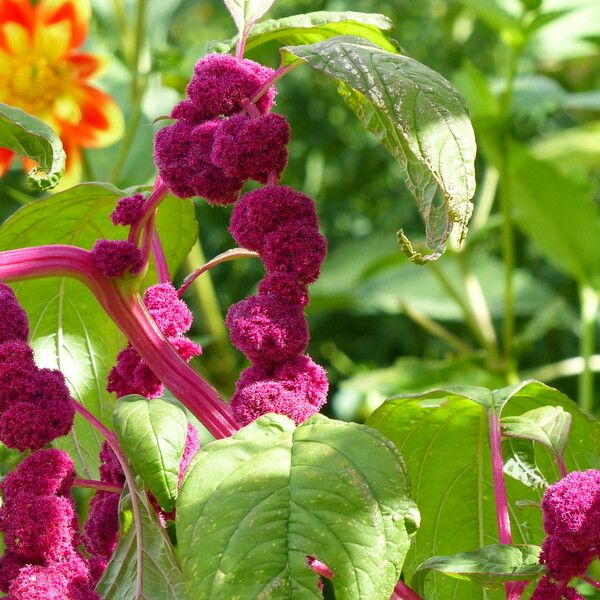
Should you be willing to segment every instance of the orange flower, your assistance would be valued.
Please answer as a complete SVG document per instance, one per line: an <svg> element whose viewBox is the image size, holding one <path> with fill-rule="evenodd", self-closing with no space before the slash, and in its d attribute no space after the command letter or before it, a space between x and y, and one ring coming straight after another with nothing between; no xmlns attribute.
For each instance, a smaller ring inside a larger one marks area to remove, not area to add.
<svg viewBox="0 0 600 600"><path fill-rule="evenodd" d="M0 102L15 106L45 121L60 135L67 156L66 179L69 183L75 183L81 179L81 147L101 147L113 143L123 134L123 115L111 97L90 84L90 80L98 73L101 65L98 57L78 50L86 38L91 11L89 0L41 0L35 4L32 0L0 0ZM10 150L0 148L0 176L6 172L14 156ZM32 161L25 160L25 168L33 167Z"/></svg>

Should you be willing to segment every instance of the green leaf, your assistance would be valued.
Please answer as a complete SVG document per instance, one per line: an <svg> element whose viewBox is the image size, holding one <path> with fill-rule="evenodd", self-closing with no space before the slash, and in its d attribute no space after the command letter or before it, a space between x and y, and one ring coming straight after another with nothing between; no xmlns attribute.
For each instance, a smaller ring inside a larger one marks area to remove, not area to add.
<svg viewBox="0 0 600 600"><path fill-rule="evenodd" d="M296 428L290 420L279 415L266 415L228 439L211 443L198 454L187 471L177 503L177 532L183 570L195 599L230 600L243 592L244 597L274 600L293 598L322 598L315 575L306 565L306 555L315 555L336 573L332 582L337 600L388 600L399 577L410 538L419 523L418 510L409 497L402 458L393 445L376 431L361 425L337 422L318 415Z"/></svg>
<svg viewBox="0 0 600 600"><path fill-rule="evenodd" d="M30 172L27 177L27 182L32 188L43 191L48 190L56 186L64 171L66 157L60 138L46 123L20 109L0 103L0 147L9 149L22 156L35 160L39 165Z"/></svg>
<svg viewBox="0 0 600 600"><path fill-rule="evenodd" d="M30 338L39 366L59 369L64 373L74 398L85 406L106 425L110 425L115 396L106 391L106 380L117 353L126 343L123 336L83 284L71 278L48 278L18 282L13 286L30 319L31 331ZM109 216L121 194L119 190L109 185L92 183L77 186L21 208L0 227L0 251L45 244L69 244L90 249L97 238L125 238L126 228L112 226ZM189 250L197 234L193 203L169 197L159 211L157 222L171 271L174 272ZM74 428L68 436L57 441L57 445L69 451L73 457L80 476L92 479L97 477L98 453L102 440L86 420L77 415ZM152 268L146 279L146 284L155 283L156 277Z"/></svg>
<svg viewBox="0 0 600 600"><path fill-rule="evenodd" d="M435 555L451 555L495 543L498 539L489 448L487 415L480 404L456 394L433 398L424 396L386 401L367 421L368 425L377 429L396 444L404 456L414 498L421 513L422 523L415 536L404 565L404 573L409 581L421 563ZM496 392L496 401L507 399L502 411L505 417L521 415L529 411L551 404L561 407L572 416L571 432L565 451L565 462L569 471L596 468L600 462L600 424L582 413L572 401L557 393L549 400L544 388L534 385L523 385L510 391ZM541 485L534 487L512 478L506 480L514 544L539 544L544 537L540 510L519 510L523 502L539 504L543 493ZM500 600L505 595L494 591L485 592L475 584L432 573L427 579L425 598L432 600L450 598L465 600ZM528 459L549 483L561 478L554 459L545 448L530 442L531 450ZM509 440L504 442L505 461L510 461L515 451Z"/></svg>
<svg viewBox="0 0 600 600"><path fill-rule="evenodd" d="M525 413L519 416L507 417L503 418L501 422L503 436L530 439L545 446L561 457L568 439L572 417L560 406L546 406Z"/></svg>
<svg viewBox="0 0 600 600"><path fill-rule="evenodd" d="M317 42L339 35L352 35L366 39L391 52L395 52L398 48L390 39L389 35L393 27L392 21L384 15L349 11L320 11L276 19L267 20L253 26L248 35L246 46L247 51L274 40L283 45L308 44ZM236 45L237 37L215 45L222 52L230 52Z"/></svg>
<svg viewBox="0 0 600 600"><path fill-rule="evenodd" d="M232 16L240 35L245 35L250 29L271 7L276 0L223 0L226 6Z"/></svg>
<svg viewBox="0 0 600 600"><path fill-rule="evenodd" d="M417 263L436 259L444 250L446 241L454 223L458 225L460 240L466 235L466 227L472 211L471 199L475 191L474 162L476 151L475 139L464 100L456 89L439 74L409 57L385 51L369 41L351 36L338 36L311 45L289 46L282 49L284 59L295 56L337 81L339 92L367 129L373 133L397 159L407 175L407 184L416 201L425 222L427 243L431 252L427 256L415 250L401 229L399 236L400 242L409 258Z"/></svg>
<svg viewBox="0 0 600 600"><path fill-rule="evenodd" d="M535 453L533 444L527 440L507 439L503 446L505 458L504 463L504 473L530 487L544 491L550 485L535 463Z"/></svg>
<svg viewBox="0 0 600 600"><path fill-rule="evenodd" d="M149 400L141 396L131 395L120 399L113 414L114 429L134 472L142 477L145 484L155 496L160 506L166 511L171 511L174 507L178 492L179 467L185 446L187 429L187 417L185 412L177 403L161 398Z"/></svg>
<svg viewBox="0 0 600 600"><path fill-rule="evenodd" d="M142 544L143 552L141 597L145 600L187 600L182 574L167 532L159 524L155 511L149 503L147 495L138 480L139 487L135 491L140 509L142 526ZM103 600L129 600L136 597L136 567L137 563L136 548L137 543L132 513L130 492L124 491L120 504L120 533L118 545L106 571L95 589Z"/></svg>
<svg viewBox="0 0 600 600"><path fill-rule="evenodd" d="M599 214L594 200L592 186L578 179L558 172L552 164L535 159L532 154L515 143L510 149L511 183L516 223L524 235L530 238L539 251L558 269L582 282L594 282L598 277L600 261L600 237L598 228Z"/></svg>
<svg viewBox="0 0 600 600"><path fill-rule="evenodd" d="M433 572L442 573L447 576L459 579L468 579L476 582L486 587L497 586L507 581L528 580L536 578L543 573L545 569L539 562L540 547L531 545L492 544L471 552L466 552L448 556L435 556L427 560L418 567L411 583L411 587L419 594L423 594L426 577Z"/></svg>

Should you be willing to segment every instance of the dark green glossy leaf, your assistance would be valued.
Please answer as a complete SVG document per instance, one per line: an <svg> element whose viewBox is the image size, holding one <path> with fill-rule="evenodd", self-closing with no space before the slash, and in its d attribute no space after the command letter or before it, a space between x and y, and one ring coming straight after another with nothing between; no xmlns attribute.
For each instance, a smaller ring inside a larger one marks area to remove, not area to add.
<svg viewBox="0 0 600 600"><path fill-rule="evenodd" d="M177 558L166 531L159 523L155 511L149 501L146 493L138 480L139 487L135 491L140 509L142 529L142 547L143 551L141 597L144 600L187 600L188 598ZM137 563L136 548L137 541L135 533L130 493L126 490L123 494L120 504L120 533L119 542L111 560L96 589L103 600L130 600L136 597L136 567Z"/></svg>
<svg viewBox="0 0 600 600"><path fill-rule="evenodd" d="M519 545L496 544L489 545L472 552L466 552L448 556L435 556L427 560L418 567L410 585L419 593L423 595L426 576L433 572L442 573L447 576L459 579L468 579L476 582L485 587L497 586L507 581L528 580L536 578L544 572L544 567L539 564L540 547L531 545Z"/></svg>
<svg viewBox="0 0 600 600"><path fill-rule="evenodd" d="M439 74L411 58L386 51L367 40L351 36L339 36L309 45L282 48L284 60L297 57L336 80L340 94L357 115L367 129L373 133L397 159L407 175L407 184L425 221L429 254L425 255L415 249L401 230L398 237L407 256L416 263L436 259L444 250L446 241L454 223L458 226L460 240L466 235L466 227L472 211L471 199L475 191L474 164L476 150L475 139L464 100L455 88Z"/></svg>
<svg viewBox="0 0 600 600"><path fill-rule="evenodd" d="M278 415L266 415L228 439L211 443L198 454L187 471L177 503L177 531L182 564L190 592L196 600L231 600L243 590L244 597L271 600L321 598L315 574L306 566L306 555L315 555L336 573L332 583L338 600L388 600L399 577L410 538L418 524L418 511L409 497L402 458L394 446L374 430L358 424L346 424L318 415L296 428L290 420Z"/></svg>
<svg viewBox="0 0 600 600"><path fill-rule="evenodd" d="M0 147L9 149L22 156L35 160L39 165L28 174L27 181L30 186L38 190L48 190L56 186L64 171L66 158L60 138L48 125L39 119L17 108L0 103Z"/></svg>
<svg viewBox="0 0 600 600"><path fill-rule="evenodd" d="M185 411L175 402L159 398L149 400L141 396L132 395L119 399L113 414L114 429L134 472L139 475L156 498L160 506L167 512L173 510L178 492L179 467L185 446L188 420Z"/></svg>

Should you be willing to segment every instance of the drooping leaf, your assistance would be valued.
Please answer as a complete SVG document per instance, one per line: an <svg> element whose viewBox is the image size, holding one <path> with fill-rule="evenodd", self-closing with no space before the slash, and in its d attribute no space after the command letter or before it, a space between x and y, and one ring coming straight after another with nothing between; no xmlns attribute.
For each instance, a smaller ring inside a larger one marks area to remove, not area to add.
<svg viewBox="0 0 600 600"><path fill-rule="evenodd" d="M472 211L471 199L475 191L474 162L476 151L475 139L464 100L455 88L439 74L409 57L389 52L364 39L351 36L339 36L309 45L286 47L282 49L284 59L298 58L331 77L337 82L339 92L367 129L373 133L397 159L407 175L407 184L416 201L425 222L427 243L431 252L426 256L416 250L400 229L399 238L405 252L412 261L419 262L433 260L441 255L453 224L457 224L461 240L466 234L466 227Z"/></svg>
<svg viewBox="0 0 600 600"><path fill-rule="evenodd" d="M515 222L525 236L529 237L540 252L559 270L583 282L594 282L598 277L600 261L599 213L593 199L593 191L590 185L583 183L579 178L571 177L556 170L552 164L536 159L525 149L513 143L510 150L511 172L510 179L515 212Z"/></svg>
<svg viewBox="0 0 600 600"><path fill-rule="evenodd" d="M106 379L117 353L125 344L125 339L84 285L70 278L24 280L13 286L30 319L31 329L30 338L39 366L59 369L64 373L74 398L85 406L106 425L110 425L114 401L113 395L106 392ZM21 208L0 227L0 251L44 244L69 244L89 249L98 238L125 238L126 228L112 226L109 215L121 194L115 187L102 184L83 184ZM195 239L197 230L192 203L170 197L160 209L157 222L171 271L182 261ZM78 473L83 477L96 479L99 449L102 439L82 417L76 416L75 426L69 436L57 440L57 444L69 451L75 461ZM146 284L155 283L156 277L152 268L146 279Z"/></svg>
<svg viewBox="0 0 600 600"><path fill-rule="evenodd" d="M421 563L435 555L451 555L498 542L488 436L488 419L483 407L471 399L448 393L445 398L440 392L417 397L387 401L368 419L367 424L379 430L397 445L405 459L414 497L421 513L422 523L414 539L403 570L409 581ZM565 461L569 471L596 468L600 460L600 424L580 411L572 401L557 393L551 397L539 385L523 385L496 394L496 402L506 401L502 409L503 417L519 415L548 404L559 406L572 415L572 428L565 451ZM539 505L544 490L507 477L506 482L514 544L539 544L544 538L540 509L519 510L523 502ZM505 596L502 592L484 591L475 584L432 573L427 579L425 598L441 600L454 597L463 600L499 600ZM546 449L530 442L532 464L550 484L560 477L555 461ZM509 440L503 447L506 462L511 461L511 445Z"/></svg>
<svg viewBox="0 0 600 600"><path fill-rule="evenodd" d="M276 0L223 0L226 6L232 16L240 35L245 35L250 29L271 7Z"/></svg>
<svg viewBox="0 0 600 600"><path fill-rule="evenodd" d="M33 188L39 190L48 190L56 186L64 171L66 157L60 138L48 125L39 119L15 107L0 103L0 147L9 149L21 156L35 160L39 166L33 169L27 176L27 183Z"/></svg>
<svg viewBox="0 0 600 600"><path fill-rule="evenodd" d="M343 35L351 35L366 39L391 52L397 51L396 45L390 40L390 33L393 27L391 20L386 16L374 13L364 13L349 11L319 11L277 19L266 20L253 26L247 38L246 49L250 50L268 42L276 40L282 45L309 44L324 40L334 36ZM236 45L237 37L223 42L212 45L221 52L230 52Z"/></svg>
<svg viewBox="0 0 600 600"><path fill-rule="evenodd" d="M142 529L142 548L143 552L141 597L145 600L188 600L181 571L167 532L159 524L155 511L150 504L146 493L138 480L138 487L135 491L140 509ZM126 490L123 494L120 504L120 533L118 545L105 572L95 589L103 600L130 600L136 596L136 567L137 563L136 548L137 542L133 517L130 492Z"/></svg>
<svg viewBox="0 0 600 600"><path fill-rule="evenodd" d="M530 439L545 446L561 457L568 439L572 417L560 406L545 406L525 413L521 415L503 418L501 422L503 436Z"/></svg>
<svg viewBox="0 0 600 600"><path fill-rule="evenodd" d="M533 443L526 440L508 439L503 443L504 457L504 473L528 486L543 491L548 487L549 483L535 463L535 449Z"/></svg>
<svg viewBox="0 0 600 600"><path fill-rule="evenodd" d="M487 587L497 586L507 581L528 580L536 578L544 572L544 567L539 564L540 546L522 545L492 544L481 548L475 551L460 553L448 556L435 556L427 560L418 567L412 580L411 585L417 593L424 594L425 580L430 573L435 572L458 579L468 579Z"/></svg>
<svg viewBox="0 0 600 600"><path fill-rule="evenodd" d="M184 574L195 599L230 600L243 590L244 597L271 600L294 598L321 598L315 575L306 565L306 555L314 555L336 573L332 583L338 600L388 600L400 573L410 538L418 523L418 512L408 493L402 458L393 445L375 431L362 425L341 423L318 415L296 428L290 420L278 415L266 415L228 439L211 443L198 454L187 471L177 503L177 532Z"/></svg>
<svg viewBox="0 0 600 600"><path fill-rule="evenodd" d="M153 493L161 507L166 511L172 511L178 491L179 464L185 447L187 427L187 417L185 412L177 403L161 398L149 400L141 396L132 395L119 399L113 414L114 429L134 472L142 478L147 488Z"/></svg>

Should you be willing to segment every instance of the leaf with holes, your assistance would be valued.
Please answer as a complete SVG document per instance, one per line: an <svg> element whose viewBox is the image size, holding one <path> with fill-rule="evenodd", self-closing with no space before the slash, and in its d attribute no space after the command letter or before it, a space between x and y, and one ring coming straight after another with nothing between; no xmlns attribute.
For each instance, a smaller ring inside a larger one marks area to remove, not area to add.
<svg viewBox="0 0 600 600"><path fill-rule="evenodd" d="M276 0L223 0L226 6L232 16L240 35L245 35L249 30L271 7Z"/></svg>
<svg viewBox="0 0 600 600"><path fill-rule="evenodd" d="M185 448L188 420L185 412L177 402L161 398L149 400L141 396L131 395L119 399L113 415L114 430L133 470L143 479L145 484L155 496L160 506L167 512L173 510L178 491L179 465Z"/></svg>
<svg viewBox="0 0 600 600"><path fill-rule="evenodd" d="M362 13L350 11L320 11L276 19L267 20L252 26L248 36L246 46L247 51L272 41L285 45L314 43L334 36L345 35L351 35L366 39L391 52L395 52L398 48L390 38L390 33L393 27L391 20L384 15L373 13ZM213 43L210 48L224 53L229 52L234 48L237 42L237 37L226 41Z"/></svg>
<svg viewBox="0 0 600 600"><path fill-rule="evenodd" d="M125 339L83 284L70 278L54 278L19 282L13 286L31 321L31 340L38 364L43 367L60 368L64 374L74 398L85 406L106 425L110 425L114 401L113 395L106 392L106 379L117 353L125 344ZM111 185L83 184L21 208L0 227L0 251L43 244L69 244L90 249L97 238L125 238L127 229L113 227L109 216L121 193ZM180 264L196 238L197 228L192 202L169 198L159 211L157 223L172 272ZM73 455L78 473L85 478L97 478L98 452L102 439L84 419L77 415L71 434L55 442ZM146 280L146 285L157 281L152 270Z"/></svg>
<svg viewBox="0 0 600 600"><path fill-rule="evenodd" d="M134 490L137 495L142 525L141 540L143 556L140 596L143 600L188 600L183 579L177 559L166 530L159 524L155 511L150 504L146 493L138 480L138 489ZM103 600L129 600L136 597L136 567L137 563L136 548L137 544L129 491L125 491L120 502L120 529L119 542L106 570L97 586L96 590Z"/></svg>
<svg viewBox="0 0 600 600"><path fill-rule="evenodd" d="M393 444L375 431L362 425L338 422L317 415L296 428L291 420L279 415L266 415L227 439L211 443L196 455L186 474L177 503L177 534L184 575L195 600L229 600L238 596L243 589L244 598L270 600L322 598L315 574L307 567L306 555L316 556L336 574L332 582L337 600L388 600L399 577L412 534L418 524L418 511L408 494L403 460Z"/></svg>
<svg viewBox="0 0 600 600"><path fill-rule="evenodd" d="M475 551L456 554L449 556L435 556L427 560L418 567L410 584L417 593L423 594L425 589L425 580L430 573L434 572L458 579L468 579L486 587L497 587L506 581L531 580L543 574L545 569L539 562L540 546L522 545L494 544L486 546Z"/></svg>
<svg viewBox="0 0 600 600"><path fill-rule="evenodd" d="M282 49L284 62L298 58L337 81L339 92L361 121L389 150L406 172L408 186L416 201L426 226L426 236L429 253L425 255L416 249L400 229L398 236L404 251L415 262L433 261L441 255L453 224L459 226L459 239L464 238L472 211L471 199L475 190L474 162L476 151L475 139L466 104L459 92L439 74L411 58L387 51L364 39L351 36L339 36L309 45L289 46Z"/></svg>
<svg viewBox="0 0 600 600"><path fill-rule="evenodd" d="M33 188L39 190L48 190L56 186L64 171L66 157L60 138L48 125L39 119L15 107L0 103L0 147L9 149L21 156L29 158L37 162L39 166L33 169L27 176L27 183Z"/></svg>
<svg viewBox="0 0 600 600"><path fill-rule="evenodd" d="M404 566L405 574L409 581L419 565L432 556L457 554L498 542L489 447L488 420L489 398L493 398L492 406L502 406L503 417L517 416L550 404L561 407L572 416L571 432L564 455L568 470L581 470L598 467L600 456L600 424L580 411L575 404L563 395L534 381L527 383L486 393L482 388L452 388L444 394L443 390L387 401L368 418L367 424L380 431L397 445L405 459L414 498L421 512L422 523L414 538ZM506 478L514 544L539 544L544 537L540 509L519 510L522 502L540 504L543 489L511 478ZM472 582L453 579L433 573L427 579L425 597L429 599L456 598L463 600L501 600L503 593L492 591L485 592ZM561 477L553 456L546 448L529 441L523 441L529 445L528 460L550 484ZM510 462L514 451L522 451L506 440L503 447L505 462Z"/></svg>

